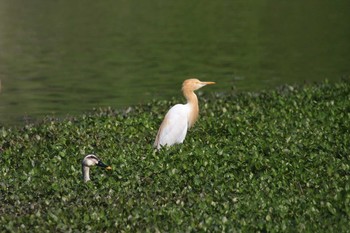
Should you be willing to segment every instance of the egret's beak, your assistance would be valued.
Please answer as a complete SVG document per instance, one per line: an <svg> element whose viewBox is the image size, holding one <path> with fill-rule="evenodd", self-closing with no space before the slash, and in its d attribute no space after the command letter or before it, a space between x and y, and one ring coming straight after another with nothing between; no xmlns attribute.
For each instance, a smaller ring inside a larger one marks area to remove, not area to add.
<svg viewBox="0 0 350 233"><path fill-rule="evenodd" d="M217 84L214 82L207 81L209 82L201 82L201 84L206 85Z"/></svg>
<svg viewBox="0 0 350 233"><path fill-rule="evenodd" d="M105 164L101 161L99 161L97 165L97 166L102 167L107 169L105 170L109 170L113 169L109 166Z"/></svg>

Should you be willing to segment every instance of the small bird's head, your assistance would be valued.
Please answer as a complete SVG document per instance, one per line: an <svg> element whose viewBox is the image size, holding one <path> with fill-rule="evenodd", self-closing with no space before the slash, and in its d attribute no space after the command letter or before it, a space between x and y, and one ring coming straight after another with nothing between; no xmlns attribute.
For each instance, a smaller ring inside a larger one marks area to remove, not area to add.
<svg viewBox="0 0 350 233"><path fill-rule="evenodd" d="M96 165L97 166L105 168L108 170L111 170L111 167L105 164L95 155L89 154L91 155L88 155L83 159L82 164L83 167L91 167Z"/></svg>
<svg viewBox="0 0 350 233"><path fill-rule="evenodd" d="M215 82L207 82L201 81L197 79L188 79L184 81L182 86L182 90L194 91L197 90L206 85L215 84Z"/></svg>
<svg viewBox="0 0 350 233"><path fill-rule="evenodd" d="M86 156L85 157L82 162L82 169L84 182L88 182L90 179L90 175L89 173L90 167L95 166L103 167L104 168L108 170L109 170L113 169L109 166L103 163L96 155L90 154Z"/></svg>

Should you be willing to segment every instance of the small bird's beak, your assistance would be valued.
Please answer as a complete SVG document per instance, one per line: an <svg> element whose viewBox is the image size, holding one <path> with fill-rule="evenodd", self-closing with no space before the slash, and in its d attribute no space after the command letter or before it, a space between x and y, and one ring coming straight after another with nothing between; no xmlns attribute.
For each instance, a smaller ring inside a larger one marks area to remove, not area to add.
<svg viewBox="0 0 350 233"><path fill-rule="evenodd" d="M217 84L214 82L207 81L209 82L201 82L201 84L206 85Z"/></svg>
<svg viewBox="0 0 350 233"><path fill-rule="evenodd" d="M109 170L113 169L109 166L105 164L101 161L99 161L97 165L97 166L102 167L107 169L105 170Z"/></svg>

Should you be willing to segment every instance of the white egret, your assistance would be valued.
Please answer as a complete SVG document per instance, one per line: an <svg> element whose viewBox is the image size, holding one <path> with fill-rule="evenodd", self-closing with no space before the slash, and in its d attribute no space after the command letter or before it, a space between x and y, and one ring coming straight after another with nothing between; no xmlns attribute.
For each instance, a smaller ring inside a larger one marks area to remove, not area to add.
<svg viewBox="0 0 350 233"><path fill-rule="evenodd" d="M90 154L83 159L82 164L82 170L84 182L86 182L90 180L90 175L89 170L90 172L90 167L95 166L95 165L101 167L108 169L106 170L109 170L113 169L109 166L104 164L96 155Z"/></svg>
<svg viewBox="0 0 350 233"><path fill-rule="evenodd" d="M187 104L177 104L170 109L167 113L163 121L160 126L154 143L154 147L158 149L165 145L169 146L180 143L183 143L187 133L187 130L193 126L197 119L199 114L198 99L194 91L197 90L206 85L215 84L215 82L203 82L197 79L188 79L183 82L182 89L183 94L187 101Z"/></svg>

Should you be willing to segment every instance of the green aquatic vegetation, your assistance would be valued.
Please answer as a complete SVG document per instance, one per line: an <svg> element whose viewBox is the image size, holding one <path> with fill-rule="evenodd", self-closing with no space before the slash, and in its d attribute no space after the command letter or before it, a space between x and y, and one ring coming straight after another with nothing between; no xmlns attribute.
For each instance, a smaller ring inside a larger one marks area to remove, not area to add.
<svg viewBox="0 0 350 233"><path fill-rule="evenodd" d="M225 231L262 232L346 232L350 227L350 82L331 83L325 83L301 87L287 86L274 90L257 93L224 93L200 96L200 119L189 132L184 144L157 151L152 147L158 128L167 109L181 100L157 101L120 111L112 109L98 109L85 115L68 119L46 119L40 123L19 128L0 128L1 165L0 170L0 232L68 232L72 231L111 232L175 232L198 231L220 232ZM112 166L113 170L108 171L94 167L91 171L91 182L82 182L81 161L88 153L95 153L107 164Z"/></svg>

